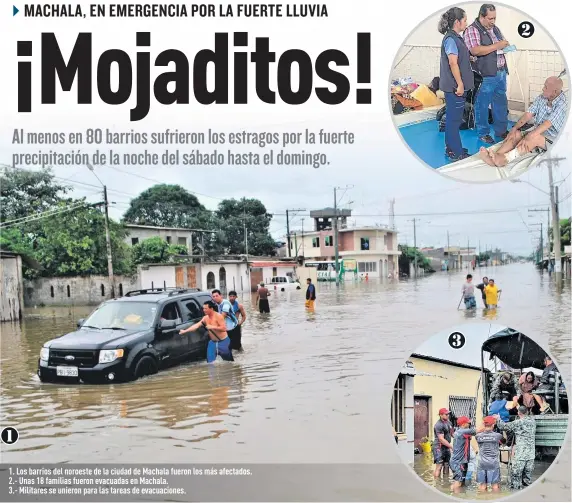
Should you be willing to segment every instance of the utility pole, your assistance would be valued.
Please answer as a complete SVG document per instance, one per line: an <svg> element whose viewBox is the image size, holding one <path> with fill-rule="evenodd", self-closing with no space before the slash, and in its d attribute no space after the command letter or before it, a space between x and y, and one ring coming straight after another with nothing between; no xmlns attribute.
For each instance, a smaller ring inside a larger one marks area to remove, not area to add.
<svg viewBox="0 0 572 503"><path fill-rule="evenodd" d="M541 221L540 226L540 261L542 264L544 251L543 240L543 225Z"/></svg>
<svg viewBox="0 0 572 503"><path fill-rule="evenodd" d="M95 176L103 188L104 204L104 219L106 238L106 243L108 267L108 275L112 298L116 298L115 277L114 279L113 266L112 253L110 236L109 225L108 207L109 207L107 188L96 174L93 166L87 162L86 166Z"/></svg>
<svg viewBox="0 0 572 503"><path fill-rule="evenodd" d="M347 185L344 187L334 187L334 215L333 224L334 238L335 262L336 286L339 286L340 281L339 258L338 220L338 209L337 194L337 190L346 190L353 188L353 185Z"/></svg>
<svg viewBox="0 0 572 503"><path fill-rule="evenodd" d="M287 238L288 257L291 258L291 241L289 223L289 211L290 210L286 209L286 218Z"/></svg>
<svg viewBox="0 0 572 503"><path fill-rule="evenodd" d="M449 236L449 232L447 229L447 270L449 270L450 260L450 247Z"/></svg>
<svg viewBox="0 0 572 503"><path fill-rule="evenodd" d="M291 241L289 216L289 212L296 212L307 211L304 209L286 209L286 219L287 237L288 257L291 258Z"/></svg>
<svg viewBox="0 0 572 503"><path fill-rule="evenodd" d="M467 254L468 262L467 266L469 270L470 268L470 246L469 239L468 237L467 246Z"/></svg>
<svg viewBox="0 0 572 503"><path fill-rule="evenodd" d="M547 246L548 246L550 242L549 238L550 220L550 208L545 208L547 209L532 209L534 210L529 209L528 211L529 213L544 212L547 214L548 222L546 241ZM540 251L541 255L540 258L540 262L542 262L544 257L544 242L543 238L542 229L541 231L541 237L540 241L541 245ZM541 224L541 229L543 227Z"/></svg>
<svg viewBox="0 0 572 503"><path fill-rule="evenodd" d="M115 280L113 270L113 265L111 245L109 226L108 205L109 207L107 191L106 185L103 186L105 217L106 246L107 250L108 270L109 281L111 289L112 298L116 298L115 292L116 292L115 284Z"/></svg>
<svg viewBox="0 0 572 503"><path fill-rule="evenodd" d="M334 187L334 214L335 214L333 222L334 238L335 263L336 286L339 286L339 272L338 274L339 266L339 261L338 238L338 234L337 217L338 213L337 208L337 189L338 188Z"/></svg>
<svg viewBox="0 0 572 503"><path fill-rule="evenodd" d="M244 219L243 223L244 227L244 231L245 249L245 253L247 261L248 264L248 237L246 224L246 220Z"/></svg>
<svg viewBox="0 0 572 503"><path fill-rule="evenodd" d="M417 254L416 233L416 218L413 218L414 234L414 274L417 279L418 273L418 261Z"/></svg>
<svg viewBox="0 0 572 503"><path fill-rule="evenodd" d="M561 260L561 250L560 229L558 211L558 187L554 185L553 179L552 164L553 159L547 159L550 190L550 195L552 215L552 227L553 241L554 261L555 259L554 267L555 277L557 282L562 279Z"/></svg>
<svg viewBox="0 0 572 503"><path fill-rule="evenodd" d="M302 223L302 231L301 235L302 239L302 257L305 257L305 253L304 236L304 218L301 219Z"/></svg>

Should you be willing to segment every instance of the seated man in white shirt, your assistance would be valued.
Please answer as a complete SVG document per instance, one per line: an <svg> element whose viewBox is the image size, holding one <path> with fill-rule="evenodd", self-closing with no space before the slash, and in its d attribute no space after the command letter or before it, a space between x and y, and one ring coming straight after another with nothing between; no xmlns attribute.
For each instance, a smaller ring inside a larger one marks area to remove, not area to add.
<svg viewBox="0 0 572 503"><path fill-rule="evenodd" d="M503 167L518 157L535 151L539 152L547 151L549 146L553 143L564 126L567 112L567 103L566 96L563 91L563 81L557 77L549 77L545 82L542 94L536 98L529 109L513 127L506 138L496 152L482 147L479 153L480 158L489 165L493 167ZM519 131L527 123L534 118L534 127L526 131Z"/></svg>

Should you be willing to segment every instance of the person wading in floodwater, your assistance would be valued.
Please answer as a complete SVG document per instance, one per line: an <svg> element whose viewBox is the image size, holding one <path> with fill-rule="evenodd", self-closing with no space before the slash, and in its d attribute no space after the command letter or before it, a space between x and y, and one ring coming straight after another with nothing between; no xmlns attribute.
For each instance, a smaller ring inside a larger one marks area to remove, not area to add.
<svg viewBox="0 0 572 503"><path fill-rule="evenodd" d="M486 307L487 309L486 297L485 288L488 284L488 277L483 277L482 279L482 283L477 285L476 288L480 290L481 291L482 301L485 309Z"/></svg>
<svg viewBox="0 0 572 503"><path fill-rule="evenodd" d="M473 277L470 273L466 277L466 281L462 287L462 292L465 305L467 309L471 309L476 308L476 302L474 294L474 285L472 282Z"/></svg>
<svg viewBox="0 0 572 503"><path fill-rule="evenodd" d="M234 333L229 333L229 337L231 338L231 349L241 351L243 350L241 340L241 328L242 324L246 321L246 313L243 305L239 303L237 299L237 295L236 291L230 291L229 294L229 301L232 307L234 314L238 321L236 328L232 332Z"/></svg>
<svg viewBox="0 0 572 503"><path fill-rule="evenodd" d="M305 307L309 309L313 310L315 306L316 294L315 286L312 283L311 278L307 278L307 285L308 285L306 293L306 298Z"/></svg>
<svg viewBox="0 0 572 503"><path fill-rule="evenodd" d="M217 289L212 291L212 297L218 308L218 313L222 315L225 321L226 327L230 342L230 348L233 349L233 341L236 336L235 330L238 325L238 321L236 317L232 306L230 302L222 297L221 291Z"/></svg>
<svg viewBox="0 0 572 503"><path fill-rule="evenodd" d="M230 361L234 361L230 345L230 340L226 328L225 320L223 316L217 312L217 305L212 301L206 301L203 306L203 311L205 314L201 321L190 327L179 332L180 335L197 330L202 326L207 330L210 338L207 348L207 363L213 363L219 354L223 360Z"/></svg>
<svg viewBox="0 0 572 503"><path fill-rule="evenodd" d="M445 475L448 472L452 446L451 441L453 433L453 427L449 419L449 410L445 408L441 408L439 411L439 419L434 426L434 434L433 455L435 467L434 472L434 477L438 479L443 471Z"/></svg>
<svg viewBox="0 0 572 503"><path fill-rule="evenodd" d="M484 290L486 296L487 308L490 309L496 309L498 305L499 295L502 290L498 288L493 279L489 279L489 283Z"/></svg>
<svg viewBox="0 0 572 503"><path fill-rule="evenodd" d="M259 287L257 291L257 298L256 300L260 313L270 313L270 310L268 297L271 295L269 291L265 286L263 282L261 282Z"/></svg>

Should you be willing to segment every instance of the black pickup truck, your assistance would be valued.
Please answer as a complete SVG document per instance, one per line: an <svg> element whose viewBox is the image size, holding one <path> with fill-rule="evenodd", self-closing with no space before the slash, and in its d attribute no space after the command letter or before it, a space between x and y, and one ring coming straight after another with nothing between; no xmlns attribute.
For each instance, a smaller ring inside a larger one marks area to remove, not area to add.
<svg viewBox="0 0 572 503"><path fill-rule="evenodd" d="M86 319L78 320L77 330L46 342L41 349L38 364L38 376L42 382L61 382L109 383L134 380L190 359L206 357L206 349L209 339L207 332L202 327L195 332L179 335L179 331L199 321L204 315L202 307L206 301L212 300L210 293L194 289L167 289L132 290L123 297L104 302Z"/></svg>

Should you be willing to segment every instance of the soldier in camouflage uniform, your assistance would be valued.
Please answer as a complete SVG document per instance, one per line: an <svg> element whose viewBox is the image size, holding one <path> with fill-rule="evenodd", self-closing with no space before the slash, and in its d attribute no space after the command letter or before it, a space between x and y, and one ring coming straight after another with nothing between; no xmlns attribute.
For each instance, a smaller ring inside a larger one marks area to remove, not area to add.
<svg viewBox="0 0 572 503"><path fill-rule="evenodd" d="M505 397L508 401L512 401L514 397L520 395L520 388L518 378L510 372L503 372L495 378L491 389L490 404L496 400L501 400ZM503 392L508 393L508 396L504 396Z"/></svg>
<svg viewBox="0 0 572 503"><path fill-rule="evenodd" d="M514 454L511 463L509 475L509 488L518 490L531 484L536 452L535 445L536 422L534 418L528 414L528 409L523 406L518 406L518 419L512 422L505 423L497 416L497 428L501 431L511 432L515 434L516 438L516 442Z"/></svg>

